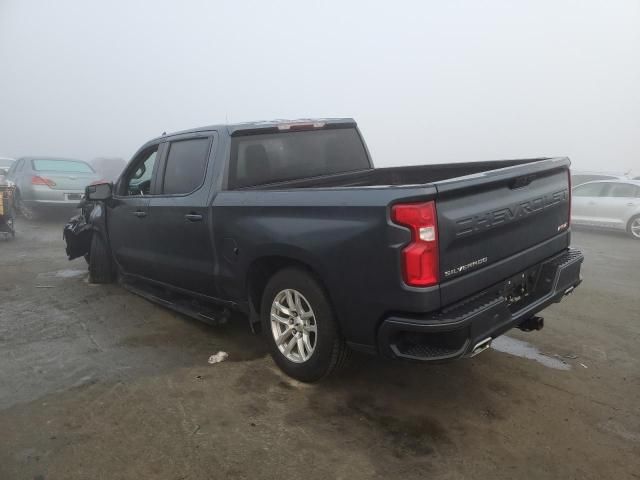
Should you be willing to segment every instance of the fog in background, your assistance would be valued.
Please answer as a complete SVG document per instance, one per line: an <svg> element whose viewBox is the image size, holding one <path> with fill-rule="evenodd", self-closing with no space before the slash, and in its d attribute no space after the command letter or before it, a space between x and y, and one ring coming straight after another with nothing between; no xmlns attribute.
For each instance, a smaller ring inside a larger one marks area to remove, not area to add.
<svg viewBox="0 0 640 480"><path fill-rule="evenodd" d="M100 156L129 158L142 143L162 133L209 124L279 118L353 116L358 122L378 166L556 155L571 155L575 168L623 171L632 169L640 175L640 1L579 1L313 2L113 1L105 2L0 0L0 155L51 154L89 159Z"/></svg>

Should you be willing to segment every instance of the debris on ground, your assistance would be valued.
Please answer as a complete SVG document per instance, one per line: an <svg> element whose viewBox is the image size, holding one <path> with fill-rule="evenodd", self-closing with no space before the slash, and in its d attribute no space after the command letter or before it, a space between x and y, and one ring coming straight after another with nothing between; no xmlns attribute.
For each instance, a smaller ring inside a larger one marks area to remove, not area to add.
<svg viewBox="0 0 640 480"><path fill-rule="evenodd" d="M585 364L581 363L579 364L586 369L588 368Z"/></svg>
<svg viewBox="0 0 640 480"><path fill-rule="evenodd" d="M219 352L209 357L208 362L210 364L214 364L219 363L225 361L228 357L228 353L223 351L219 351Z"/></svg>

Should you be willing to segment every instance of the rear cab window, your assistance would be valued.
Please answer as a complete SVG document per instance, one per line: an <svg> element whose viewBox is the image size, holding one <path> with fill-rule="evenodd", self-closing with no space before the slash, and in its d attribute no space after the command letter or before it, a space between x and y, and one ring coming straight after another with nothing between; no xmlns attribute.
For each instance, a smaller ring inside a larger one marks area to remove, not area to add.
<svg viewBox="0 0 640 480"><path fill-rule="evenodd" d="M232 138L229 172L229 189L242 188L299 179L369 169L370 163L362 139L355 128L339 128L322 130L298 131L247 135Z"/></svg>

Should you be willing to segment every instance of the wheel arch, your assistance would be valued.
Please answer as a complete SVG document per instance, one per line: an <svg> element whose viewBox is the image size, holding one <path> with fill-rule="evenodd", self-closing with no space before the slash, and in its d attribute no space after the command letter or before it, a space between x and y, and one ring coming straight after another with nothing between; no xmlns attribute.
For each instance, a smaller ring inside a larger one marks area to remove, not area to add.
<svg viewBox="0 0 640 480"><path fill-rule="evenodd" d="M255 259L248 268L246 280L248 300L250 312L249 319L252 330L260 323L260 306L265 288L270 278L279 271L288 268L299 268L312 276L316 280L327 296L332 307L335 311L334 305L330 293L325 284L320 273L315 267L308 262L297 258L283 255L267 255Z"/></svg>
<svg viewBox="0 0 640 480"><path fill-rule="evenodd" d="M640 219L640 212L637 212L630 216L630 217L626 225L626 231L634 238L639 238L635 236L634 236L631 230L631 228L632 224L635 220Z"/></svg>

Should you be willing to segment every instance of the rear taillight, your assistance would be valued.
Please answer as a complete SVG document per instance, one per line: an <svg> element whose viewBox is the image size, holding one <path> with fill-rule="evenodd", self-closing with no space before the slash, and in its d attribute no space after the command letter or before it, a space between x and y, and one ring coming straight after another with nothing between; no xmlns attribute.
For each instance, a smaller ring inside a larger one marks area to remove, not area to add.
<svg viewBox="0 0 640 480"><path fill-rule="evenodd" d="M51 187L55 186L56 184L53 180L39 176L32 176L31 180L31 184L34 185L45 185Z"/></svg>
<svg viewBox="0 0 640 480"><path fill-rule="evenodd" d="M403 276L406 284L417 287L425 287L437 284L439 280L439 263L437 220L435 202L431 201L423 203L397 204L392 207L392 220L396 223L411 229L412 241L402 250Z"/></svg>

